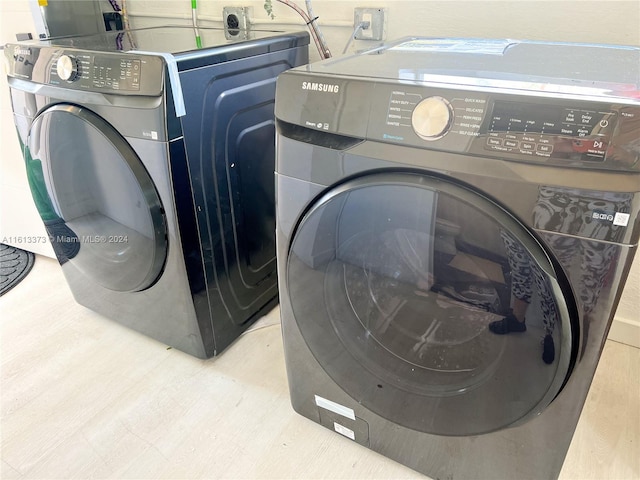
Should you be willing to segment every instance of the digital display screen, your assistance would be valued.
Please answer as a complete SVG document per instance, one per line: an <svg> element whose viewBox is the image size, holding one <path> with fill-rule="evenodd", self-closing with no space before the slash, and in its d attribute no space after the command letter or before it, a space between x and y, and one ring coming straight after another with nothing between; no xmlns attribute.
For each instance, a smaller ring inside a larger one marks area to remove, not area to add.
<svg viewBox="0 0 640 480"><path fill-rule="evenodd" d="M513 102L496 102L494 108L489 130L495 132L504 132L560 134L562 113L564 109L560 107L551 107L547 105L524 104Z"/></svg>

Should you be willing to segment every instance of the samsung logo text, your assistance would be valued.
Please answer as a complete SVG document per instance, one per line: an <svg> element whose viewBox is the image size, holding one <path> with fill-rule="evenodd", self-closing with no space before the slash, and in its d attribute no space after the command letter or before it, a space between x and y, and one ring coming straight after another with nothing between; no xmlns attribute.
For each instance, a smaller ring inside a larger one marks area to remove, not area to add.
<svg viewBox="0 0 640 480"><path fill-rule="evenodd" d="M328 84L312 82L302 82L302 90L315 91L321 92L332 93L336 94L339 93L340 86L335 84Z"/></svg>
<svg viewBox="0 0 640 480"><path fill-rule="evenodd" d="M31 56L32 53L30 48L17 46L14 49L14 55L19 56Z"/></svg>

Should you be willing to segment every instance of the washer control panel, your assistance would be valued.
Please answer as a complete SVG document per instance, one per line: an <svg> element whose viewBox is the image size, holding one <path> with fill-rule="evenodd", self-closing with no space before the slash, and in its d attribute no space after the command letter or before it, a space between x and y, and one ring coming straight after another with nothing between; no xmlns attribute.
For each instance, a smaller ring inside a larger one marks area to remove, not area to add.
<svg viewBox="0 0 640 480"><path fill-rule="evenodd" d="M464 134L468 132L478 133L485 109L486 99L457 97L451 97L447 98L439 95L427 96L417 93L411 93L401 90L394 90L390 93L389 106L386 117L386 124L391 127L412 127L417 136L426 140L433 140L441 138L451 131Z"/></svg>
<svg viewBox="0 0 640 480"><path fill-rule="evenodd" d="M640 168L640 106L551 98L413 86L404 86L376 83L372 97L381 100L373 105L366 137L393 143L445 151L465 153L538 163L583 166L594 168Z"/></svg>
<svg viewBox="0 0 640 480"><path fill-rule="evenodd" d="M341 76L310 76L307 72L289 71L279 77L277 88L280 93L276 108L276 117L285 122L322 133L428 150L463 154L469 158L480 157L575 168L640 171L640 101L628 100L618 103L603 96L601 101L585 100L578 95L528 94L526 90L510 90L468 85L427 84L413 80L375 80ZM325 143L334 144L328 136Z"/></svg>
<svg viewBox="0 0 640 480"><path fill-rule="evenodd" d="M484 146L485 150L516 154L546 157L562 157L565 153L578 152L587 161L604 161L618 115L616 111L609 110L607 106L603 108L596 106L569 107L535 104L524 104L516 102L496 100L488 120L486 141Z"/></svg>

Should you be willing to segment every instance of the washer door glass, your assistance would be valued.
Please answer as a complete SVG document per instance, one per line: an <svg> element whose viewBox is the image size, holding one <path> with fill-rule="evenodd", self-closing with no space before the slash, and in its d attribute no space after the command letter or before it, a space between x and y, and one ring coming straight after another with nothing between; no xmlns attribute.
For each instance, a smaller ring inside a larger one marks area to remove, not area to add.
<svg viewBox="0 0 640 480"><path fill-rule="evenodd" d="M100 117L86 109L71 105L55 105L43 111L33 122L24 151L28 177L35 203L48 231L55 252L61 264L70 263L89 279L111 290L126 292L143 290L153 284L161 273L167 254L166 224L159 196L147 171L131 147L115 129Z"/></svg>
<svg viewBox="0 0 640 480"><path fill-rule="evenodd" d="M300 221L291 244L287 267L287 285L296 322L309 348L330 377L354 399L382 417L418 431L444 435L471 435L489 432L519 423L541 412L560 391L574 360L573 296L561 272L555 267L533 234L504 209L472 189L437 178L418 174L377 173L340 185L318 200Z"/></svg>

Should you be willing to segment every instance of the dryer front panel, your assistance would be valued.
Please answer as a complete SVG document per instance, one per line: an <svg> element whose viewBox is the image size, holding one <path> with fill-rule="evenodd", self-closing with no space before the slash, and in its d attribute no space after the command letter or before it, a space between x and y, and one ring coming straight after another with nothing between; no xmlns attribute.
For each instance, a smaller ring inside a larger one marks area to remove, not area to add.
<svg viewBox="0 0 640 480"><path fill-rule="evenodd" d="M296 322L311 352L330 377L356 401L384 418L414 430L443 435L470 435L486 433L518 424L540 413L560 391L575 361L577 332L573 295L563 275L533 234L505 209L465 185L422 174L389 172L365 175L332 188L312 205L295 228L286 266L287 288ZM519 315L526 323L504 325L502 318Z"/></svg>
<svg viewBox="0 0 640 480"><path fill-rule="evenodd" d="M124 292L144 290L156 282L162 271L167 255L167 226L161 202L152 180L141 161L126 140L106 121L89 110L68 104L58 104L42 111L32 123L24 150L28 179L37 208L48 232L55 252L61 265L70 262L89 280L110 290Z"/></svg>

